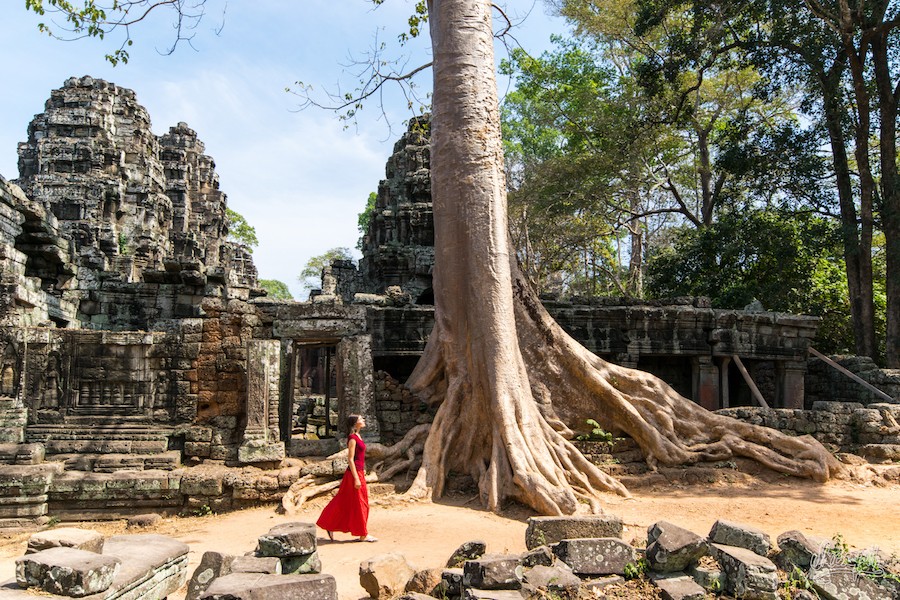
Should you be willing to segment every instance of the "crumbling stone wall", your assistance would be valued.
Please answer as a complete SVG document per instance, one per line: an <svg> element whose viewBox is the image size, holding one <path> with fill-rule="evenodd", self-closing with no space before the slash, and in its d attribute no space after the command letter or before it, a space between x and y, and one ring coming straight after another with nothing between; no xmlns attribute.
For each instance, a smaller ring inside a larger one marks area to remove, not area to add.
<svg viewBox="0 0 900 600"><path fill-rule="evenodd" d="M748 422L773 428L792 435L812 435L832 451L851 452L876 460L900 460L900 404L874 403L864 407L861 403L816 401L810 410L788 409L765 409L757 407L743 407L724 409L718 412Z"/></svg>
<svg viewBox="0 0 900 600"><path fill-rule="evenodd" d="M434 260L434 233L431 197L430 162L430 116L410 119L408 131L396 142L393 153L386 164L386 179L379 183L376 204L363 240L363 258L360 262L363 290L383 294L387 286L398 286L412 297L417 304L433 304L432 275Z"/></svg>
<svg viewBox="0 0 900 600"><path fill-rule="evenodd" d="M22 234L11 228L13 241L0 240L26 254L25 274L41 284L24 284L24 289L39 287L44 295L36 301L19 292L19 305L47 305L48 319L57 326L115 330L149 330L163 320L202 317L200 306L206 296L249 297L248 290L257 287L256 270L247 250L227 240L226 197L220 189L214 161L204 153L204 145L186 124L180 123L158 138L151 132L148 112L137 102L134 92L101 80L86 77L68 79L63 87L52 92L44 110L29 125L28 140L19 146L19 180L24 197L13 196Z"/></svg>
<svg viewBox="0 0 900 600"><path fill-rule="evenodd" d="M865 405L884 402L883 399L818 358L811 357L808 364L806 396L806 408L812 407L813 403L823 401L850 402ZM840 365L875 387L896 399L900 399L900 369L881 369L869 357L847 356L830 357Z"/></svg>
<svg viewBox="0 0 900 600"><path fill-rule="evenodd" d="M437 410L437 406L430 406L420 400L407 388L389 374L383 371L376 371L374 376L376 413L381 427L382 443L392 444L400 440L413 427L419 424L431 423Z"/></svg>

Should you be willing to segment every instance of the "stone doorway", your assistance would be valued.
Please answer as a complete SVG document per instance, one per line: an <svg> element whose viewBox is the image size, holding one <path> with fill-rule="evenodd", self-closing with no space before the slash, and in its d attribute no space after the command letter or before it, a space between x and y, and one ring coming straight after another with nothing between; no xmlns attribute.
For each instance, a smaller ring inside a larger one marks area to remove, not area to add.
<svg viewBox="0 0 900 600"><path fill-rule="evenodd" d="M337 358L338 340L293 340L289 355L291 361L289 383L283 412L284 436L286 441L292 438L324 438L333 437L337 429L339 408L342 400L339 382L339 362Z"/></svg>

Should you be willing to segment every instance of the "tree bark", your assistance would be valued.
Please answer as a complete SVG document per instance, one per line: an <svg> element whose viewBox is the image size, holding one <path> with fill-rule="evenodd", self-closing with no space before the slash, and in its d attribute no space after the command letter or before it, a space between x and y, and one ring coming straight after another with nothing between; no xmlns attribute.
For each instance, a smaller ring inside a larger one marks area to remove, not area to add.
<svg viewBox="0 0 900 600"><path fill-rule="evenodd" d="M881 214L886 246L886 293L887 297L885 355L886 366L890 368L900 368L900 174L897 161L897 136L898 96L900 92L900 81L895 85L892 77L889 50L890 29L886 28L877 34L872 44L872 50L877 93L879 99L881 191Z"/></svg>

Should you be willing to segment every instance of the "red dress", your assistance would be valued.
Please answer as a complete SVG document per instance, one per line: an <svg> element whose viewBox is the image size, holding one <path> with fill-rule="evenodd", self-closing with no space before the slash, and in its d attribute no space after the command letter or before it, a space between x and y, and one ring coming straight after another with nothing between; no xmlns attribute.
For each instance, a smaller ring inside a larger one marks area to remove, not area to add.
<svg viewBox="0 0 900 600"><path fill-rule="evenodd" d="M369 510L368 497L364 473L365 469L365 444L357 434L352 434L348 439L354 439L356 443L354 462L344 473L338 492L325 508L317 521L318 526L327 531L347 532L355 536L362 537L367 536L367 522ZM356 490L351 468L356 468L361 486Z"/></svg>

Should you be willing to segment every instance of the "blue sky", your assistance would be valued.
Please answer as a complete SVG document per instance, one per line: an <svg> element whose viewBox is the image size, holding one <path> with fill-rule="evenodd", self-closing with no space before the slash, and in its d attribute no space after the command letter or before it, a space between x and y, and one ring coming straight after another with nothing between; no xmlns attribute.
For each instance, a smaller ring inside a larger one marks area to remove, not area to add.
<svg viewBox="0 0 900 600"><path fill-rule="evenodd" d="M389 0L376 10L368 0L264 0L260 2L208 0L206 14L189 45L182 43L172 55L164 55L173 38L170 14L165 11L134 29L130 63L112 68L102 57L122 43L116 34L103 41L59 42L37 32L37 22L49 20L25 11L23 0L17 0L18 7L5 9L0 39L5 88L0 98L0 174L10 180L18 177L16 144L26 140L28 123L42 108L51 90L60 87L69 76L91 75L134 90L150 114L154 133L161 134L181 120L196 130L216 164L222 189L228 196L229 206L240 213L255 227L260 243L253 255L261 278L284 280L297 298L306 296L297 276L309 258L335 246L354 247L358 238L357 218L370 192L375 191L396 138L402 133L402 121L411 115L401 94L389 89L384 98L385 112L394 129L390 132L377 102L371 102L361 111L357 127L346 128L332 113L313 108L298 112L299 99L284 90L300 79L320 90L352 89L355 80L346 66L372 48L378 39L396 50L393 56L409 55L409 67L429 61L427 38L400 48L395 42L414 4L411 0ZM536 54L549 47L551 33L565 33L565 23L548 15L541 0L510 0L502 6L512 18L525 21L514 33L524 48ZM430 87L430 72L419 81L422 88Z"/></svg>

